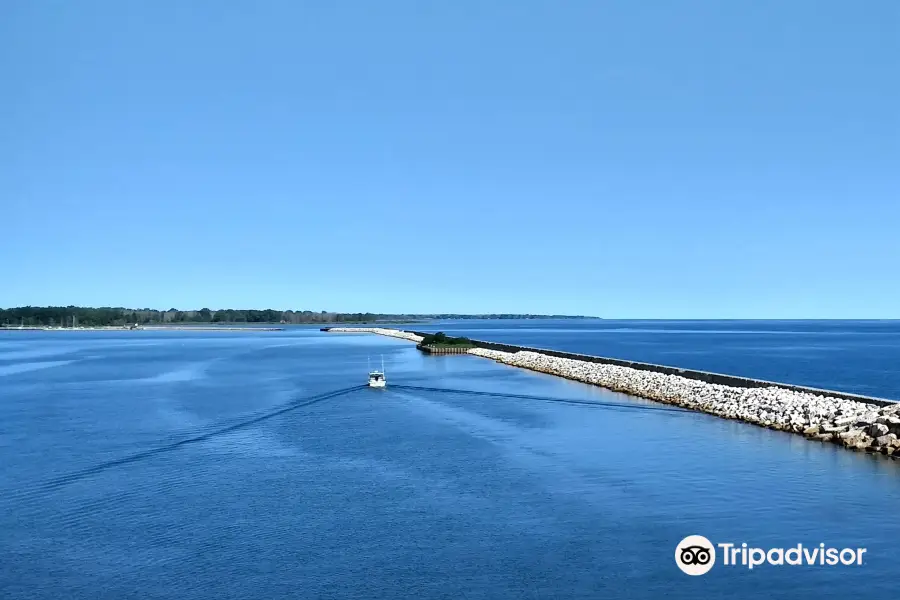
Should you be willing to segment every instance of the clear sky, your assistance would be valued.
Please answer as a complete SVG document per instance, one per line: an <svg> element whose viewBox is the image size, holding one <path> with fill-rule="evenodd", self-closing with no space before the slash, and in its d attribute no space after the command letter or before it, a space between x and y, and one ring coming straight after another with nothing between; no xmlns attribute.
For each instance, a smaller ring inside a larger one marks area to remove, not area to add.
<svg viewBox="0 0 900 600"><path fill-rule="evenodd" d="M189 309L226 307L388 312L532 312L644 318L900 318L900 3L894 0L464 1L219 2L14 0L0 4L0 306L67 304Z"/></svg>

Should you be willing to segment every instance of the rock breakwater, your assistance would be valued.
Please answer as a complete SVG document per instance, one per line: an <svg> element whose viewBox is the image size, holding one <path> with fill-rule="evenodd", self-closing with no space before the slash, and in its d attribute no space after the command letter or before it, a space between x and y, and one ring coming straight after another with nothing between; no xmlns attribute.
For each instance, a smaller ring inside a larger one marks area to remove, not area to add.
<svg viewBox="0 0 900 600"><path fill-rule="evenodd" d="M813 440L838 444L849 449L877 453L900 458L900 404L872 398L874 403L866 402L864 397L839 397L810 388L791 389L752 380L753 386L727 385L660 371L552 355L530 350L508 351L477 347L468 350L468 354L491 359L508 365L554 375L683 408L804 436ZM412 332L374 327L333 327L327 331L338 333L373 333L420 343L424 337ZM720 379L740 381L742 378L715 375Z"/></svg>
<svg viewBox="0 0 900 600"><path fill-rule="evenodd" d="M775 387L735 387L633 368L551 356L529 351L508 352L479 348L469 350L470 354L491 359L509 365L563 377L656 401L725 418L739 420L772 429L800 434L817 441L836 443L850 449L879 453L900 458L900 404L885 406Z"/></svg>

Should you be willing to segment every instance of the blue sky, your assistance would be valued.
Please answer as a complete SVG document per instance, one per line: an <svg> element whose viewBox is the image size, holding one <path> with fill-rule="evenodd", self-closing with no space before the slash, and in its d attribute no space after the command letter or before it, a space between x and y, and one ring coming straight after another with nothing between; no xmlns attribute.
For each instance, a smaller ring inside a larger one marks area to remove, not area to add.
<svg viewBox="0 0 900 600"><path fill-rule="evenodd" d="M169 308L230 307L389 312L515 312L588 314L613 318L900 318L900 78L900 4L893 1L767 0L648 2L619 1L285 2L5 2L0 9L0 207L5 221L0 231L0 306L68 304Z"/></svg>

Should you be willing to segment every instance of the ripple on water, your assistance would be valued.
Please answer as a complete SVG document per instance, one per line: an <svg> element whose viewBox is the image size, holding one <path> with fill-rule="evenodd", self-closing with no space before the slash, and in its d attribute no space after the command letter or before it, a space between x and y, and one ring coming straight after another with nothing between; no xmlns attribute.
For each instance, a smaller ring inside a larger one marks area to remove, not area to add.
<svg viewBox="0 0 900 600"><path fill-rule="evenodd" d="M206 372L209 367L214 361L204 361L190 364L184 367L165 372L137 380L146 383L173 383L194 381L202 379L206 377Z"/></svg>
<svg viewBox="0 0 900 600"><path fill-rule="evenodd" d="M67 365L76 362L76 360L62 360L58 361L40 361L34 362L18 363L7 365L0 365L0 376L5 376L61 366Z"/></svg>
<svg viewBox="0 0 900 600"><path fill-rule="evenodd" d="M10 361L25 360L50 357L73 353L79 350L79 348L63 348L46 348L26 350L22 350L0 351L0 361Z"/></svg>
<svg viewBox="0 0 900 600"><path fill-rule="evenodd" d="M204 448L211 453L234 456L283 458L288 457L298 457L306 454L295 445L284 444L276 435L262 429L243 429L212 438L204 443Z"/></svg>

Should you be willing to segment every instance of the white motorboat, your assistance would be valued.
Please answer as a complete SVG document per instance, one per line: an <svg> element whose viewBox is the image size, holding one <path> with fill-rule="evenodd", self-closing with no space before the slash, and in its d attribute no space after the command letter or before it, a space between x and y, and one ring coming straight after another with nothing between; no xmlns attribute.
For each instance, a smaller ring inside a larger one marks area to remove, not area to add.
<svg viewBox="0 0 900 600"><path fill-rule="evenodd" d="M382 367L381 371L375 370L370 370L368 382L368 386L374 388L384 388L386 385L386 380L384 370L383 355L382 358Z"/></svg>

